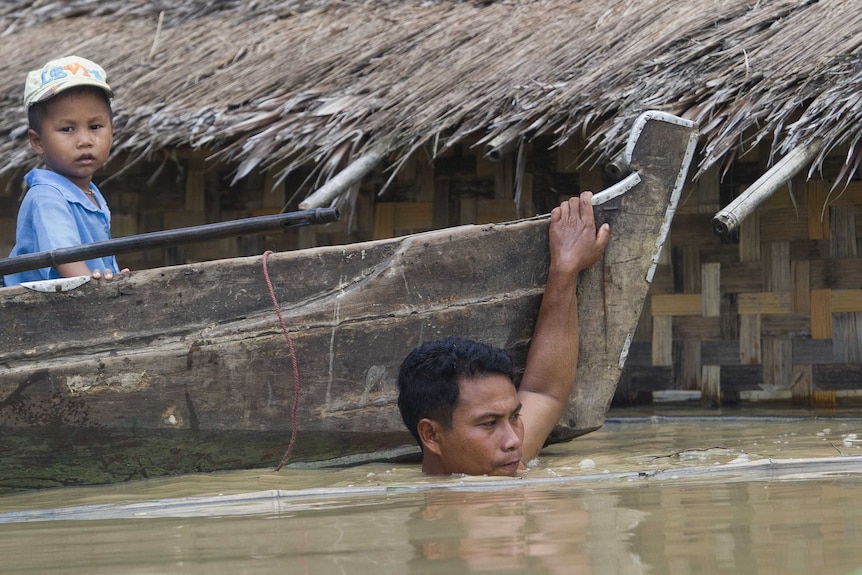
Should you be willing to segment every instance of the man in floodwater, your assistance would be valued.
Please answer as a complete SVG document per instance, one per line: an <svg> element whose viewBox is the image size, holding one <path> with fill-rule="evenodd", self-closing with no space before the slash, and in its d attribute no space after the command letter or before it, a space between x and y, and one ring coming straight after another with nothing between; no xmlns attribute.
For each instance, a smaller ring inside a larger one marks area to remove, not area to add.
<svg viewBox="0 0 862 575"><path fill-rule="evenodd" d="M596 230L590 192L585 192L553 209L550 219L549 240L550 262L547 282L520 386L514 386L512 362L503 350L462 338L449 338L423 344L406 356L399 373L399 408L405 424L419 443L423 456L423 472L430 474L513 475L536 456L561 416L575 380L578 356L577 282L579 273L597 262L608 243L610 230L607 224Z"/></svg>

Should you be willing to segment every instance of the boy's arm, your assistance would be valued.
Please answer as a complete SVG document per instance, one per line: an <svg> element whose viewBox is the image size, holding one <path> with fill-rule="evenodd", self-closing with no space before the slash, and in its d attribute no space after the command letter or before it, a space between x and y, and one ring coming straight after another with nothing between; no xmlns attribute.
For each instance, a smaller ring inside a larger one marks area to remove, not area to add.
<svg viewBox="0 0 862 575"><path fill-rule="evenodd" d="M68 204L64 197L52 187L35 185L27 193L31 202L33 228L38 240L37 251L46 251L62 248L81 245L82 242ZM63 277L90 276L96 279L102 278L111 279L115 276L112 270L90 270L89 266L83 261L57 265L57 271ZM123 269L120 273L126 273L128 269Z"/></svg>
<svg viewBox="0 0 862 575"><path fill-rule="evenodd" d="M561 416L575 380L579 346L577 299L577 287L578 273L594 264L601 256L609 240L609 228L606 224L596 231L590 192L586 192L565 202L551 212L549 235L550 263L547 282L519 390L519 398L522 403L521 415L525 432L522 450L522 463L525 464L536 456Z"/></svg>
<svg viewBox="0 0 862 575"><path fill-rule="evenodd" d="M57 270L62 277L90 276L92 272L84 261L57 265Z"/></svg>
<svg viewBox="0 0 862 575"><path fill-rule="evenodd" d="M64 277L89 276L95 279L99 279L102 277L107 280L112 280L115 276L111 269L99 270L90 270L84 261L57 265L57 269L60 275ZM129 268L124 268L119 272L122 274L129 272Z"/></svg>

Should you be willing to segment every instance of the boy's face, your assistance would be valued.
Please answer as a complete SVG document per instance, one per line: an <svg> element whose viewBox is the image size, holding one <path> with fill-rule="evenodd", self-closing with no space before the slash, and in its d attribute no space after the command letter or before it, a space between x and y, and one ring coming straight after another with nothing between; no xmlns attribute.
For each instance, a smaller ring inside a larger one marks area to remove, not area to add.
<svg viewBox="0 0 862 575"><path fill-rule="evenodd" d="M67 94L63 92L46 102L46 116L42 124L41 134L31 129L29 133L31 147L42 156L48 169L66 177L82 189L88 189L93 175L107 160L112 144L113 127L109 110L100 94L88 90L83 92Z"/></svg>

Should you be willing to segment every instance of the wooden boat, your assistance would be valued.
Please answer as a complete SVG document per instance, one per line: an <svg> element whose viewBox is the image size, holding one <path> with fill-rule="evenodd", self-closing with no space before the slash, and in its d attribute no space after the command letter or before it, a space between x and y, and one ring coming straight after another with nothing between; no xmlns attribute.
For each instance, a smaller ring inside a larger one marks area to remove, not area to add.
<svg viewBox="0 0 862 575"><path fill-rule="evenodd" d="M263 268L261 256L144 270L114 282L88 282L73 290L41 292L14 286L0 290L0 488L108 481L194 471L273 465L280 460L295 424L298 434L291 462L367 460L413 442L403 427L396 405L398 368L405 355L420 342L457 334L512 349L517 362L523 362L546 278L548 216L507 223L457 227L380 241L271 254ZM692 123L660 112L647 112L636 121L624 156L632 172L621 182L595 196L597 218L612 225L611 241L601 262L583 273L580 283L581 350L575 391L551 441L567 440L602 426L693 154L696 137ZM294 373L290 350L271 299L269 277L296 354L300 401L294 402Z"/></svg>

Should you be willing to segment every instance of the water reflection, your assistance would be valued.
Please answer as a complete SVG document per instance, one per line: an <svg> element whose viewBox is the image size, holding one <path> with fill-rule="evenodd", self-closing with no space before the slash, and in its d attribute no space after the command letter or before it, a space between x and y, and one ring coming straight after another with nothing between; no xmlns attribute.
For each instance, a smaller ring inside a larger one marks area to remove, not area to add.
<svg viewBox="0 0 862 575"><path fill-rule="evenodd" d="M857 504L862 486L856 478L827 481L736 482L723 485L682 485L672 488L632 490L624 495L623 504L651 510L649 518L637 530L636 546L643 562L659 572L672 573L711 572L756 573L846 573L862 563L862 551L856 547L862 524L862 512Z"/></svg>
<svg viewBox="0 0 862 575"><path fill-rule="evenodd" d="M734 573L848 573L862 564L862 506L858 506L862 484L857 476L799 480L788 478L768 481L678 482L632 481L625 485L554 488L436 489L416 492L284 502L276 513L220 517L214 506L209 517L51 521L0 525L0 547L4 573L62 573L170 572L211 573L213 568L226 573L545 573L549 574Z"/></svg>
<svg viewBox="0 0 862 575"><path fill-rule="evenodd" d="M512 570L558 574L608 572L604 570L613 564L615 573L638 573L638 558L632 551L629 544L633 531L646 514L637 510L617 507L619 495L611 493L594 493L586 500L570 494L522 490L484 493L431 492L426 495L425 505L410 516L408 524L410 544L417 551L411 565L417 573L427 570L442 572L498 572ZM606 537L608 532L615 532L613 540Z"/></svg>
<svg viewBox="0 0 862 575"><path fill-rule="evenodd" d="M411 563L415 572L511 572L587 574L596 573L638 574L647 572L676 574L701 573L845 573L862 564L862 553L857 544L862 533L861 484L856 477L823 481L735 482L724 484L641 485L635 488L605 491L477 493L428 493L425 506L411 515L408 525L410 544L417 551Z"/></svg>

